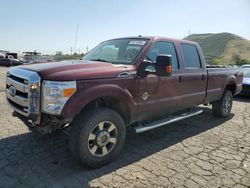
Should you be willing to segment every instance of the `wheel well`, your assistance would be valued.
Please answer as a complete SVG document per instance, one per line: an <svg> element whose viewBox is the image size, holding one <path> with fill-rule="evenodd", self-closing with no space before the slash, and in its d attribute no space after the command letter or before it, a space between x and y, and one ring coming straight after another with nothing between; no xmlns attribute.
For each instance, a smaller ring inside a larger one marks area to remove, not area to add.
<svg viewBox="0 0 250 188"><path fill-rule="evenodd" d="M227 90L231 91L234 96L235 90L236 92L236 87L235 83L230 83L226 86L225 90Z"/></svg>
<svg viewBox="0 0 250 188"><path fill-rule="evenodd" d="M96 99L93 101L92 101L86 105L85 105L81 111L82 112L94 107L102 107L111 109L115 111L120 114L123 119L124 119L126 125L127 124L128 124L130 120L130 113L128 105L121 102L121 101L114 97L103 97Z"/></svg>

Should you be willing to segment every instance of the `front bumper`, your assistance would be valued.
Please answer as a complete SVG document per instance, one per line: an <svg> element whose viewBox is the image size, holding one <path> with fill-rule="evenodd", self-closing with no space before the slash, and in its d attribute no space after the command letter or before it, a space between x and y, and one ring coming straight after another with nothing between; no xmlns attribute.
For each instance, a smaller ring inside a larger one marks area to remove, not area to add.
<svg viewBox="0 0 250 188"><path fill-rule="evenodd" d="M42 134L46 134L54 132L56 130L64 128L67 125L72 121L69 119L67 119L61 116L55 116L47 114L41 114L41 118L40 116L41 121L40 124L35 124L32 120L27 118L27 117L20 114L15 111L13 111L12 115L15 117L19 118L29 129L29 130L33 131L33 130Z"/></svg>

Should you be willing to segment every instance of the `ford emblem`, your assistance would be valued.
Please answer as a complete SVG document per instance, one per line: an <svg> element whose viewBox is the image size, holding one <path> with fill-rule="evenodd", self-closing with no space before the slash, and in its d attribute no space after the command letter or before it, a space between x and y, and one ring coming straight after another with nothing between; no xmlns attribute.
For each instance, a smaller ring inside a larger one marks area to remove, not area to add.
<svg viewBox="0 0 250 188"><path fill-rule="evenodd" d="M14 86L10 86L9 89L9 93L13 98L16 94L16 88Z"/></svg>

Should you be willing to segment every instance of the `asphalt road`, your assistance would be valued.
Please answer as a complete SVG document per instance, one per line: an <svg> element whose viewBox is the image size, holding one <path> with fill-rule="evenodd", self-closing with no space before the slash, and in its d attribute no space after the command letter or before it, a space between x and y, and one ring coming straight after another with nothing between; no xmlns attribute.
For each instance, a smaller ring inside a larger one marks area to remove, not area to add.
<svg viewBox="0 0 250 188"><path fill-rule="evenodd" d="M110 165L94 170L88 169L79 165L69 154L67 139L67 135L60 133L50 136L43 136L32 133L26 128L20 120L11 116L11 110L7 105L5 98L5 76L7 68L0 67L0 187L6 188L9 187L188 187L192 188L199 187L250 187L250 98L236 98L231 115L228 119L222 119L213 117L209 108L204 108L205 112L198 116L141 134L137 134L131 129L128 130L127 139L124 150L119 158Z"/></svg>

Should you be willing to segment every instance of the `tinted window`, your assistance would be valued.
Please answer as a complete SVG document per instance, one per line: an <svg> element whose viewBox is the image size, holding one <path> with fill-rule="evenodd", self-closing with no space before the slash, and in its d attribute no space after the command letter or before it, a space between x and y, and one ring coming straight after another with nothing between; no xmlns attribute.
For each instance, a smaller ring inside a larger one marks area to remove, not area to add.
<svg viewBox="0 0 250 188"><path fill-rule="evenodd" d="M173 43L169 42L165 42L161 41L162 42L157 42L149 51L146 58L154 62L156 62L156 59L157 55L162 54L167 54L172 56L172 65L173 69L177 69L179 68L178 63L176 52Z"/></svg>
<svg viewBox="0 0 250 188"><path fill-rule="evenodd" d="M184 59L185 64L184 62L185 67L190 68L201 68L201 65L199 55L195 46L190 44L181 44L181 48L183 53Z"/></svg>

